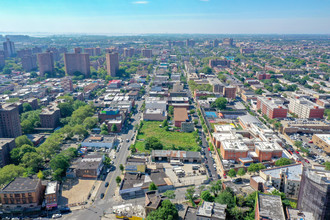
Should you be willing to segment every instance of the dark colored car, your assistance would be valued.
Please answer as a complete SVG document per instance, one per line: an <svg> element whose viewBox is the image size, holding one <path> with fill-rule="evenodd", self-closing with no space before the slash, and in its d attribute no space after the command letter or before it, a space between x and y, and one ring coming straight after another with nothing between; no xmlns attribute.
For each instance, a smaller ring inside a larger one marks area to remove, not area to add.
<svg viewBox="0 0 330 220"><path fill-rule="evenodd" d="M104 197L104 193L101 193L100 198L103 199Z"/></svg>
<svg viewBox="0 0 330 220"><path fill-rule="evenodd" d="M62 207L64 208L60 208L60 211L63 215L63 213L67 213L71 212L70 208L68 207Z"/></svg>
<svg viewBox="0 0 330 220"><path fill-rule="evenodd" d="M221 176L219 174L217 175L218 179L221 179Z"/></svg>
<svg viewBox="0 0 330 220"><path fill-rule="evenodd" d="M108 187L109 186L109 182L106 182L105 185L105 187Z"/></svg>

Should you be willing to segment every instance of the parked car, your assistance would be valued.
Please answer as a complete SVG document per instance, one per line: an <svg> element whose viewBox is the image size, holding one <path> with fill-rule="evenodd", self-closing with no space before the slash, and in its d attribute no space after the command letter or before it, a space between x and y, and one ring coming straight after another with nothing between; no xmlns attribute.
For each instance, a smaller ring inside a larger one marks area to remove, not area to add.
<svg viewBox="0 0 330 220"><path fill-rule="evenodd" d="M53 214L52 216L52 220L53 219L61 218L63 216L60 214Z"/></svg>
<svg viewBox="0 0 330 220"><path fill-rule="evenodd" d="M68 207L64 207L60 208L60 210L61 213L66 213L71 212L70 208Z"/></svg>

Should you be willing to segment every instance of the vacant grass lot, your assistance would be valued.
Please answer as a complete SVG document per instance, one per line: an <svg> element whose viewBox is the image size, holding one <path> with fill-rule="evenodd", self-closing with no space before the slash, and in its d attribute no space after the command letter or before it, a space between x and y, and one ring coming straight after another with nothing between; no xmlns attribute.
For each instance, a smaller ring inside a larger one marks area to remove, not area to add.
<svg viewBox="0 0 330 220"><path fill-rule="evenodd" d="M167 131L163 128L162 128L158 126L162 123L161 122L149 121L144 121L140 134L138 134L137 139L139 140L143 139L145 140L149 137L155 137L159 139L161 143L165 146L165 149L171 149L173 145L176 147L180 147L180 149L185 150L198 151L201 149L200 148L194 137L192 133L188 133L171 131ZM144 150L144 146L140 146L143 144L144 145L142 141L137 141L135 146L139 150Z"/></svg>

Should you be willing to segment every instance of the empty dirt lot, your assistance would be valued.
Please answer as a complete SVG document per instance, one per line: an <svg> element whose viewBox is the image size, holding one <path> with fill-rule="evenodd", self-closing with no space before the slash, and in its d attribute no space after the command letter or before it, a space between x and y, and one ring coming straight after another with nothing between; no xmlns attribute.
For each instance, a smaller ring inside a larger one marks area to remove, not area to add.
<svg viewBox="0 0 330 220"><path fill-rule="evenodd" d="M98 181L94 180L90 180L78 179L79 180L72 181L72 184L69 182L65 184L64 183L61 200L61 204L65 203L68 204L77 204L86 201L89 193L90 193L93 186L95 183L95 189L97 189L99 185Z"/></svg>

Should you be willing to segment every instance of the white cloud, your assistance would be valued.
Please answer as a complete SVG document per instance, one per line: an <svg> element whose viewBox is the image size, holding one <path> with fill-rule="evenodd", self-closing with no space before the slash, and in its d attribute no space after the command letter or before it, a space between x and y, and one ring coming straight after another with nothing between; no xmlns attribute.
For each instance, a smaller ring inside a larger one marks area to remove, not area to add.
<svg viewBox="0 0 330 220"><path fill-rule="evenodd" d="M135 1L131 3L135 4L148 4L150 2L146 1Z"/></svg>

